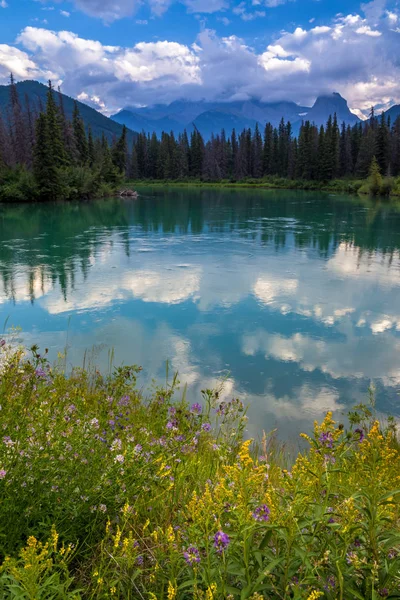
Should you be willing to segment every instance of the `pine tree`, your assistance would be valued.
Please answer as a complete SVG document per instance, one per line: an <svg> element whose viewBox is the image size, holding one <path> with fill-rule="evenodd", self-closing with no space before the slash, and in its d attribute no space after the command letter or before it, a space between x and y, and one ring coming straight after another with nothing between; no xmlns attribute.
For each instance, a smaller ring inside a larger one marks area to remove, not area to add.
<svg viewBox="0 0 400 600"><path fill-rule="evenodd" d="M75 100L74 105L72 121L74 138L76 150L76 159L77 163L83 166L87 163L88 159L88 146L84 124L82 119L80 116L79 108L77 103Z"/></svg>
<svg viewBox="0 0 400 600"><path fill-rule="evenodd" d="M93 167L95 163L95 149L91 126L90 128L90 125L88 128L88 163L89 167Z"/></svg>
<svg viewBox="0 0 400 600"><path fill-rule="evenodd" d="M125 174L127 162L127 129L124 124L121 135L113 149L112 156L113 163L120 172L120 173Z"/></svg>
<svg viewBox="0 0 400 600"><path fill-rule="evenodd" d="M48 116L42 113L38 117L36 124L36 132L35 136L36 140L34 155L34 174L37 185L40 198L44 200L57 200L62 198L63 194L63 189L60 170L53 155L53 148L50 137L51 133Z"/></svg>
<svg viewBox="0 0 400 600"><path fill-rule="evenodd" d="M380 168L381 173L386 174L388 171L390 164L391 153L390 150L390 130L385 117L384 111L381 116L380 122L377 128L376 141L376 158Z"/></svg>
<svg viewBox="0 0 400 600"><path fill-rule="evenodd" d="M47 131L49 147L55 167L59 167L64 166L67 162L65 148L61 130L59 114L54 98L51 81L49 81L48 87L47 98L46 113Z"/></svg>
<svg viewBox="0 0 400 600"><path fill-rule="evenodd" d="M28 164L28 159L27 153L28 141L26 135L26 129L17 88L12 72L10 75L10 120L11 136L13 148L13 152L16 164Z"/></svg>

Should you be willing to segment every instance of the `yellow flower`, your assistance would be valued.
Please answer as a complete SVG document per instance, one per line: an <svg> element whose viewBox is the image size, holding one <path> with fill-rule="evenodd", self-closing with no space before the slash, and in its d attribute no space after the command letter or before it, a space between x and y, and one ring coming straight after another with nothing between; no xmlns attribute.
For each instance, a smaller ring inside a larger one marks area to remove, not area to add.
<svg viewBox="0 0 400 600"><path fill-rule="evenodd" d="M167 538L168 542L173 543L175 540L175 536L173 528L170 524L167 529Z"/></svg>
<svg viewBox="0 0 400 600"><path fill-rule="evenodd" d="M116 587L111 587L110 590L111 595L115 595L116 593Z"/></svg>
<svg viewBox="0 0 400 600"><path fill-rule="evenodd" d="M173 584L169 581L168 586L168 597L167 595L168 600L174 600L176 596L177 591Z"/></svg>
<svg viewBox="0 0 400 600"><path fill-rule="evenodd" d="M324 592L313 590L309 596L308 596L307 600L316 600L325 594L322 593Z"/></svg>
<svg viewBox="0 0 400 600"><path fill-rule="evenodd" d="M217 589L217 587L215 583L213 583L207 588L206 593L206 600L212 600L214 599L214 595Z"/></svg>
<svg viewBox="0 0 400 600"><path fill-rule="evenodd" d="M117 531L114 538L114 548L118 548L119 546L120 541L121 537L121 533L122 533L118 525L117 527Z"/></svg>

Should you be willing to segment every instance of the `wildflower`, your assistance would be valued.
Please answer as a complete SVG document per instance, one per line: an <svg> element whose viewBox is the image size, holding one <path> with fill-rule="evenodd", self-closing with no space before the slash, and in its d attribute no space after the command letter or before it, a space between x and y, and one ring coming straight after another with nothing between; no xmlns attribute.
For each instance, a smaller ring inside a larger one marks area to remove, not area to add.
<svg viewBox="0 0 400 600"><path fill-rule="evenodd" d="M90 424L93 428L98 429L99 426L99 422L97 418L93 418L90 422Z"/></svg>
<svg viewBox="0 0 400 600"><path fill-rule="evenodd" d="M115 586L110 588L110 593L111 595L115 595L116 593L116 588Z"/></svg>
<svg viewBox="0 0 400 600"><path fill-rule="evenodd" d="M122 447L122 443L120 439L118 438L114 440L111 445L111 449L112 451L116 450L120 450Z"/></svg>
<svg viewBox="0 0 400 600"><path fill-rule="evenodd" d="M228 546L230 542L230 539L228 535L221 530L215 534L214 539L214 546L216 549L218 554L222 554L222 553Z"/></svg>
<svg viewBox="0 0 400 600"><path fill-rule="evenodd" d="M307 598L307 600L316 600L325 594L322 593L324 592L314 590L314 591L311 592Z"/></svg>
<svg viewBox="0 0 400 600"><path fill-rule="evenodd" d="M365 436L364 431L362 429L358 428L353 432L356 434L358 434L359 438L356 440L360 443L364 440Z"/></svg>
<svg viewBox="0 0 400 600"><path fill-rule="evenodd" d="M193 415L194 414L200 415L202 412L202 408L201 404L197 403L195 403L191 406L190 411Z"/></svg>
<svg viewBox="0 0 400 600"><path fill-rule="evenodd" d="M114 460L115 462L122 463L124 462L124 455L120 454L121 455L117 455Z"/></svg>
<svg viewBox="0 0 400 600"><path fill-rule="evenodd" d="M4 479L7 473L7 471L3 469L1 469L0 472L0 479Z"/></svg>
<svg viewBox="0 0 400 600"><path fill-rule="evenodd" d="M200 557L198 549L194 546L189 546L185 552L183 554L184 558L186 562L189 566L192 566L200 562Z"/></svg>
<svg viewBox="0 0 400 600"><path fill-rule="evenodd" d="M129 405L130 400L130 396L126 395L127 396L123 396L117 403L119 407L125 407Z"/></svg>
<svg viewBox="0 0 400 600"><path fill-rule="evenodd" d="M45 378L47 377L47 373L45 372L43 368L39 367L35 370L36 377L37 376L39 378Z"/></svg>
<svg viewBox="0 0 400 600"><path fill-rule="evenodd" d="M140 566L142 566L144 562L144 559L142 555L139 555L136 559L136 563Z"/></svg>
<svg viewBox="0 0 400 600"><path fill-rule="evenodd" d="M177 591L173 584L169 581L168 584L168 594L167 596L168 600L174 600L174 599L176 596Z"/></svg>
<svg viewBox="0 0 400 600"><path fill-rule="evenodd" d="M107 510L107 506L105 504L101 504L98 506L98 510L105 513Z"/></svg>
<svg viewBox="0 0 400 600"><path fill-rule="evenodd" d="M383 588L378 591L379 595L379 596L384 597L384 598L388 596L389 592L387 588Z"/></svg>
<svg viewBox="0 0 400 600"><path fill-rule="evenodd" d="M270 510L267 505L264 504L256 508L252 515L255 520L260 522L264 521L264 522L269 520Z"/></svg>
<svg viewBox="0 0 400 600"><path fill-rule="evenodd" d="M319 442L324 446L329 449L333 448L333 440L332 433L328 432L322 432L319 438Z"/></svg>
<svg viewBox="0 0 400 600"><path fill-rule="evenodd" d="M202 424L202 429L203 431L208 432L211 430L211 424L207 422Z"/></svg>
<svg viewBox="0 0 400 600"><path fill-rule="evenodd" d="M206 600L212 600L214 599L214 595L217 590L217 587L215 583L213 583L207 588L206 593Z"/></svg>
<svg viewBox="0 0 400 600"><path fill-rule="evenodd" d="M134 448L134 452L137 454L139 454L142 450L142 446L141 444L137 444Z"/></svg>
<svg viewBox="0 0 400 600"><path fill-rule="evenodd" d="M13 447L15 444L14 440L13 442L10 436L4 436L3 439L3 443L8 447Z"/></svg>
<svg viewBox="0 0 400 600"><path fill-rule="evenodd" d="M328 591L333 590L336 588L336 580L334 576L332 575L330 575L327 579L324 589Z"/></svg>

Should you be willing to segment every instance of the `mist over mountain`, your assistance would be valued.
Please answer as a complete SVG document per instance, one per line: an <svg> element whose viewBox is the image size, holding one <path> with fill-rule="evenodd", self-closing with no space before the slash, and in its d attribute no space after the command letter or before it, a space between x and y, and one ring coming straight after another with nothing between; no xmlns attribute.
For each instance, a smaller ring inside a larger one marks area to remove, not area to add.
<svg viewBox="0 0 400 600"><path fill-rule="evenodd" d="M213 133L217 135L223 128L228 134L234 129L240 131L246 128L255 128L256 124L263 129L268 121L276 128L282 118L292 124L294 134L297 134L303 120L309 120L319 126L325 124L330 115L337 115L338 122L352 125L360 121L359 117L350 111L346 100L338 93L318 97L312 107L301 106L293 102L287 101L269 103L256 100L251 100L228 102L203 102L184 100L175 101L168 105L158 104L141 108L127 107L111 117L115 121L137 131L144 131L151 134L155 132L159 137L163 131L172 132L177 135L185 130L190 133L195 127L208 140Z"/></svg>

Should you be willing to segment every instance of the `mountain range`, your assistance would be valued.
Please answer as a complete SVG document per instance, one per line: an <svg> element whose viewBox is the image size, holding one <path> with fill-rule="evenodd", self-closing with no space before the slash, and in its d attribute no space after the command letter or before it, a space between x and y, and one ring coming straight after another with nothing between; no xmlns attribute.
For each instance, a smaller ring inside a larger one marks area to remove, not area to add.
<svg viewBox="0 0 400 600"><path fill-rule="evenodd" d="M329 116L336 113L338 122L352 125L360 121L359 117L350 111L346 100L338 93L318 97L312 107L302 106L290 101L275 102L273 103L251 100L228 102L216 102L177 100L168 105L157 104L152 106L139 108L127 107L111 117L115 121L126 126L135 131L144 131L150 134L154 131L159 137L163 131L169 132L173 131L176 136L185 130L189 133L195 128L208 140L212 133L219 133L223 128L228 135L234 129L239 133L245 128L255 128L256 124L263 130L266 123L270 122L274 127L278 126L282 118L286 121L290 121L293 127L293 134L297 134L303 120L308 120L319 126L326 123Z"/></svg>
<svg viewBox="0 0 400 600"><path fill-rule="evenodd" d="M90 125L94 137L100 137L104 133L109 142L121 136L123 125L109 118L82 102L78 101L77 102L81 116L87 129ZM40 108L46 105L46 100L48 87L36 81L30 80L26 80L16 84L21 105L23 110L26 108L26 97L28 98L32 110L39 112ZM0 113L7 121L7 111L9 106L10 94L10 85L0 85ZM68 119L72 119L72 115L74 107L74 99L62 93L63 102L65 113ZM137 136L135 132L128 129L128 133L127 137L129 146L133 143Z"/></svg>

